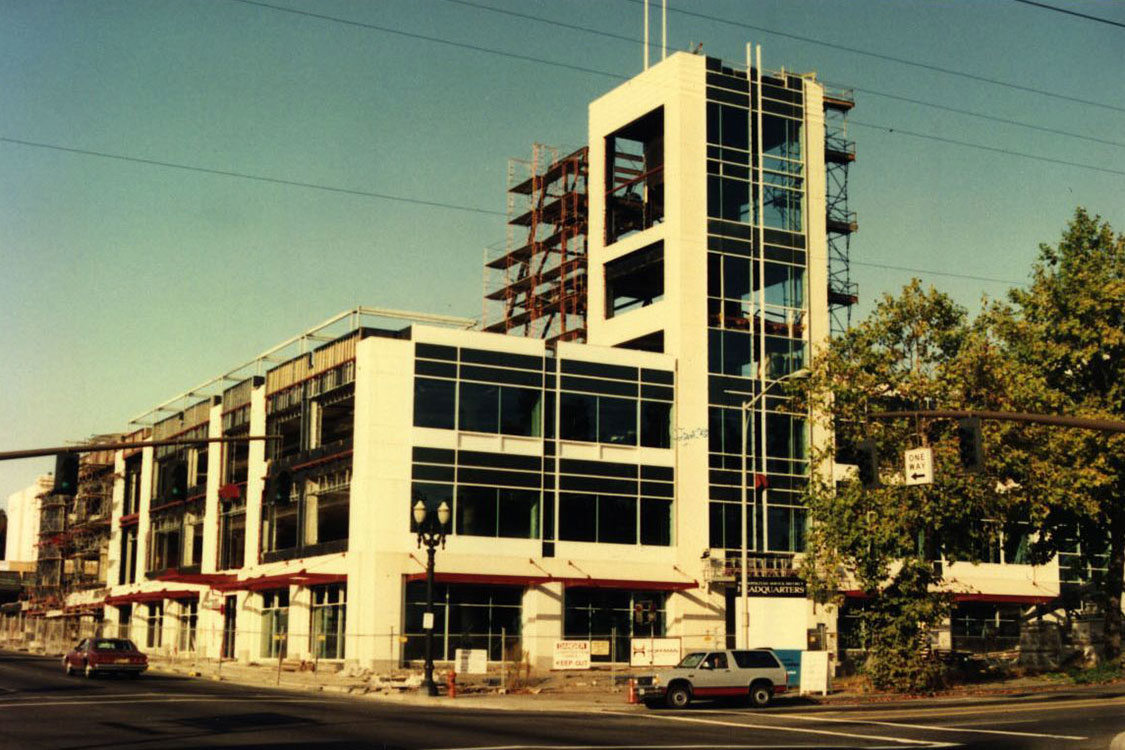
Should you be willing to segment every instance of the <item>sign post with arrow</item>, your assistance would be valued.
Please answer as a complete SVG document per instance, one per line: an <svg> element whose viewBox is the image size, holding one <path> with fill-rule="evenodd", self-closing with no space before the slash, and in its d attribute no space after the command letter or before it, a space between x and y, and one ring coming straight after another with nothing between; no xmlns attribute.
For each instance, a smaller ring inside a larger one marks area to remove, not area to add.
<svg viewBox="0 0 1125 750"><path fill-rule="evenodd" d="M933 472L932 451L930 446L904 451L904 476L906 485L933 484Z"/></svg>

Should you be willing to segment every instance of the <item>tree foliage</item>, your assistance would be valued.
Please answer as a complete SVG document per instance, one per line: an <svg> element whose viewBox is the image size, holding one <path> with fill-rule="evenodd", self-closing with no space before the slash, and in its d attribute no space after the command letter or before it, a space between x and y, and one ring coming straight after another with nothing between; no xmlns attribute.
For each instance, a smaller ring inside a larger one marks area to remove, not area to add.
<svg viewBox="0 0 1125 750"><path fill-rule="evenodd" d="M1011 370L1035 374L1036 388L1022 388L1013 394L1019 409L1125 420L1125 235L1115 235L1109 225L1079 208L1056 246L1042 245L1028 288L1011 290L1008 305L994 307L989 317L994 337L1001 342ZM1121 599L1125 566L1125 435L1085 430L1047 430L1035 450L1039 461L1040 498L1026 509L1040 531L1036 557L1042 561L1062 550L1081 550L1084 564L1108 564L1104 581L1095 581L1106 616L1106 658L1118 660L1122 652L1122 622Z"/></svg>
<svg viewBox="0 0 1125 750"><path fill-rule="evenodd" d="M1029 562L1044 562L1073 543L1076 532L1087 543L1109 539L1110 559L1106 587L1108 656L1120 654L1122 574L1125 560L1125 436L1012 422L985 422L986 467L981 474L967 474L961 467L952 421L875 418L879 412L944 408L1125 417L1125 240L1080 209L1057 246L1042 246L1028 288L1011 291L1008 303L987 303L974 319L942 293L913 281L896 296L886 295L868 318L817 355L798 395L833 440L814 449L814 467L807 498L812 520L804 571L813 595L824 602L848 591L861 598L867 652L866 671L877 687L915 690L934 686L941 674L926 653L927 632L948 617L960 567L980 561L1002 532L1012 539L1033 531ZM883 487L865 490L856 479L835 476L833 467L853 461L848 450L863 438L876 441ZM934 484L903 486L902 451L924 445L933 450ZM942 556L953 563L943 569L933 563Z"/></svg>

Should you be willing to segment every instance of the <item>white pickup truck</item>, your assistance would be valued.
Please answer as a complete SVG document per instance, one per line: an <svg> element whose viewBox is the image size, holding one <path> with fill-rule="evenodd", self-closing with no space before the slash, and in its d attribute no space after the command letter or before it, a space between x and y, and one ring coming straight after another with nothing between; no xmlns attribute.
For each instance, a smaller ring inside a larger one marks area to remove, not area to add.
<svg viewBox="0 0 1125 750"><path fill-rule="evenodd" d="M786 670L772 649L700 651L687 654L676 667L656 673L650 684L643 684L638 687L638 698L650 708L662 704L675 708L684 708L695 698L737 697L744 696L757 708L768 705L774 694L785 692L788 686Z"/></svg>

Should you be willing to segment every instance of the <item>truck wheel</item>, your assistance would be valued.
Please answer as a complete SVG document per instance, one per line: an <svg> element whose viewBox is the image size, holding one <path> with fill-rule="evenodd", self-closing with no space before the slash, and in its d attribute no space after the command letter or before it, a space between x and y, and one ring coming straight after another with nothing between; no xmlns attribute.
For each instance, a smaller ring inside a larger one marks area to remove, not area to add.
<svg viewBox="0 0 1125 750"><path fill-rule="evenodd" d="M690 690L681 684L668 689L666 696L666 701L669 707L681 709L687 707L691 700Z"/></svg>
<svg viewBox="0 0 1125 750"><path fill-rule="evenodd" d="M771 701L773 692L771 683L765 681L759 681L752 684L749 691L749 696L752 706L759 708L767 706Z"/></svg>

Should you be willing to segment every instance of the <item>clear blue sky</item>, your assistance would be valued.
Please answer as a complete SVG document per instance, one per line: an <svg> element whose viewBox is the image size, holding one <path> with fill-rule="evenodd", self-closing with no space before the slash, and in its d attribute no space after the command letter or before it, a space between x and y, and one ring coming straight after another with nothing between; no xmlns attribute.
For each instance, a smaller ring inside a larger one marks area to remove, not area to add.
<svg viewBox="0 0 1125 750"><path fill-rule="evenodd" d="M189 0L0 0L0 420L0 451L45 446L125 428L126 420L341 310L361 304L477 317L480 313L482 247L504 240L502 216L190 171L14 143L20 141L504 212L507 158L526 156L533 141L574 147L585 143L586 103L641 69L640 1L386 0L380 2ZM1125 227L1125 3L1047 0L1052 5L1114 21L1116 26L1008 0L924 2L806 0L674 2L669 11L669 48L702 42L704 53L738 61L748 41L763 44L765 67L817 72L826 81L858 87L852 133L859 146L849 192L861 225L851 248L863 315L877 296L919 276L970 306L1025 279L1039 242L1054 242L1078 204ZM0 463L0 502L53 464L39 460ZM890 98L874 91L1082 136L1046 132ZM912 132L1055 160L1044 161L917 137ZM945 73L935 67L1058 94L1065 99Z"/></svg>

